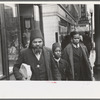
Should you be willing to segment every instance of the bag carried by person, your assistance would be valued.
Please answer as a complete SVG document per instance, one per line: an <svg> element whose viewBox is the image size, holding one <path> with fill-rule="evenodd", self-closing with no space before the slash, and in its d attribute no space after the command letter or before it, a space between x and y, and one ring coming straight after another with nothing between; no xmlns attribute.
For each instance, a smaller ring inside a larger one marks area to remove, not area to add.
<svg viewBox="0 0 100 100"><path fill-rule="evenodd" d="M31 67L31 66L24 63L22 63L20 68L19 71L22 75L23 77L23 79L28 80L30 80L32 74Z"/></svg>

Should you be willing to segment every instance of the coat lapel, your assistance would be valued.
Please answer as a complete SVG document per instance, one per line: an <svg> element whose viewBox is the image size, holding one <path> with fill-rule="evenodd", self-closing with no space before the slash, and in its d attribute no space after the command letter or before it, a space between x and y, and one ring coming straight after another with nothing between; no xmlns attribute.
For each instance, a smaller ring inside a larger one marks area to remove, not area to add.
<svg viewBox="0 0 100 100"><path fill-rule="evenodd" d="M81 48L83 52L83 54L86 58L86 53L84 48L80 43Z"/></svg>
<svg viewBox="0 0 100 100"><path fill-rule="evenodd" d="M36 66L34 64L34 58L36 58L36 57L32 50L30 48L29 51L30 49L29 53L30 51L29 56L30 58L31 56L30 60L30 64L32 68L34 71L35 72L36 72L35 68Z"/></svg>
<svg viewBox="0 0 100 100"><path fill-rule="evenodd" d="M52 75L51 77L52 73L51 75L50 62L50 54L46 48L44 47L43 46L43 51L45 63L47 71L48 79L51 80L52 79Z"/></svg>
<svg viewBox="0 0 100 100"><path fill-rule="evenodd" d="M80 45L82 49L84 58L86 63L86 64L90 69L91 71L91 65L89 61L89 59L86 53L84 46Z"/></svg>
<svg viewBox="0 0 100 100"><path fill-rule="evenodd" d="M70 44L70 46L68 50L68 53L71 66L73 78L74 80L74 68L73 57L73 53L72 44Z"/></svg>

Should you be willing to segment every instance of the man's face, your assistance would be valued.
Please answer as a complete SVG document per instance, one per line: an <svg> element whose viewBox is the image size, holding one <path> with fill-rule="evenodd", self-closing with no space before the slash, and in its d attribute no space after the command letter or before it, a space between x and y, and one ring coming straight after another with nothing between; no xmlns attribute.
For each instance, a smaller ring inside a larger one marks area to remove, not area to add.
<svg viewBox="0 0 100 100"><path fill-rule="evenodd" d="M73 36L72 40L75 45L77 45L79 43L80 39L80 36L81 35L77 34Z"/></svg>
<svg viewBox="0 0 100 100"><path fill-rule="evenodd" d="M59 59L61 56L61 48L57 47L54 51L54 55L56 59Z"/></svg>
<svg viewBox="0 0 100 100"><path fill-rule="evenodd" d="M33 49L39 50L42 49L43 45L43 40L41 38L37 38L32 41L32 45Z"/></svg>

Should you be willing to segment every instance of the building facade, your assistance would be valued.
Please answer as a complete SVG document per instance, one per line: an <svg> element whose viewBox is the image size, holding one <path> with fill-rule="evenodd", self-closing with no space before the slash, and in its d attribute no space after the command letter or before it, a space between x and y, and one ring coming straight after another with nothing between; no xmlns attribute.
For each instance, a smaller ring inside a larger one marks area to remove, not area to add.
<svg viewBox="0 0 100 100"><path fill-rule="evenodd" d="M64 36L70 33L72 29L73 31L78 22L80 15L80 7L79 5L75 5L59 4L44 4L43 6L42 4L43 12L43 19L44 31L44 35L45 45L51 48L51 47L54 42L60 42L60 44Z"/></svg>
<svg viewBox="0 0 100 100"><path fill-rule="evenodd" d="M87 10L87 5L86 4L82 4L78 6L80 6L80 17L78 22L78 26L77 26L76 30L81 32L90 31L90 27L89 20L88 16L89 18Z"/></svg>

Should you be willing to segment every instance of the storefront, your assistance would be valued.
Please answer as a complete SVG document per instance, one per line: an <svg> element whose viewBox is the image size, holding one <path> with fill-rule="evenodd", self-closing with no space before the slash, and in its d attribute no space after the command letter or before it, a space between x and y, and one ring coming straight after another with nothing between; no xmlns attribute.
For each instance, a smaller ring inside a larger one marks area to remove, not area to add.
<svg viewBox="0 0 100 100"><path fill-rule="evenodd" d="M0 79L3 80L12 80L14 79L13 74L13 66L16 61L21 50L21 49L25 48L29 47L28 46L30 35L31 30L35 29L36 28L40 28L43 34L42 16L41 9L42 11L41 5L27 4L0 4ZM25 34L26 32L26 36Z"/></svg>
<svg viewBox="0 0 100 100"><path fill-rule="evenodd" d="M71 30L71 26L75 26L77 22L77 21L73 16L68 10L68 8L71 8L69 7L74 5L67 5L67 3L65 7L64 4L44 4L42 5L43 9L43 20L45 40L45 45L50 48L52 48L52 44L55 42L57 42L61 43L65 36L70 34ZM75 8L70 9L72 10ZM76 12L77 11L73 12L76 13ZM76 6L75 4L74 6Z"/></svg>

